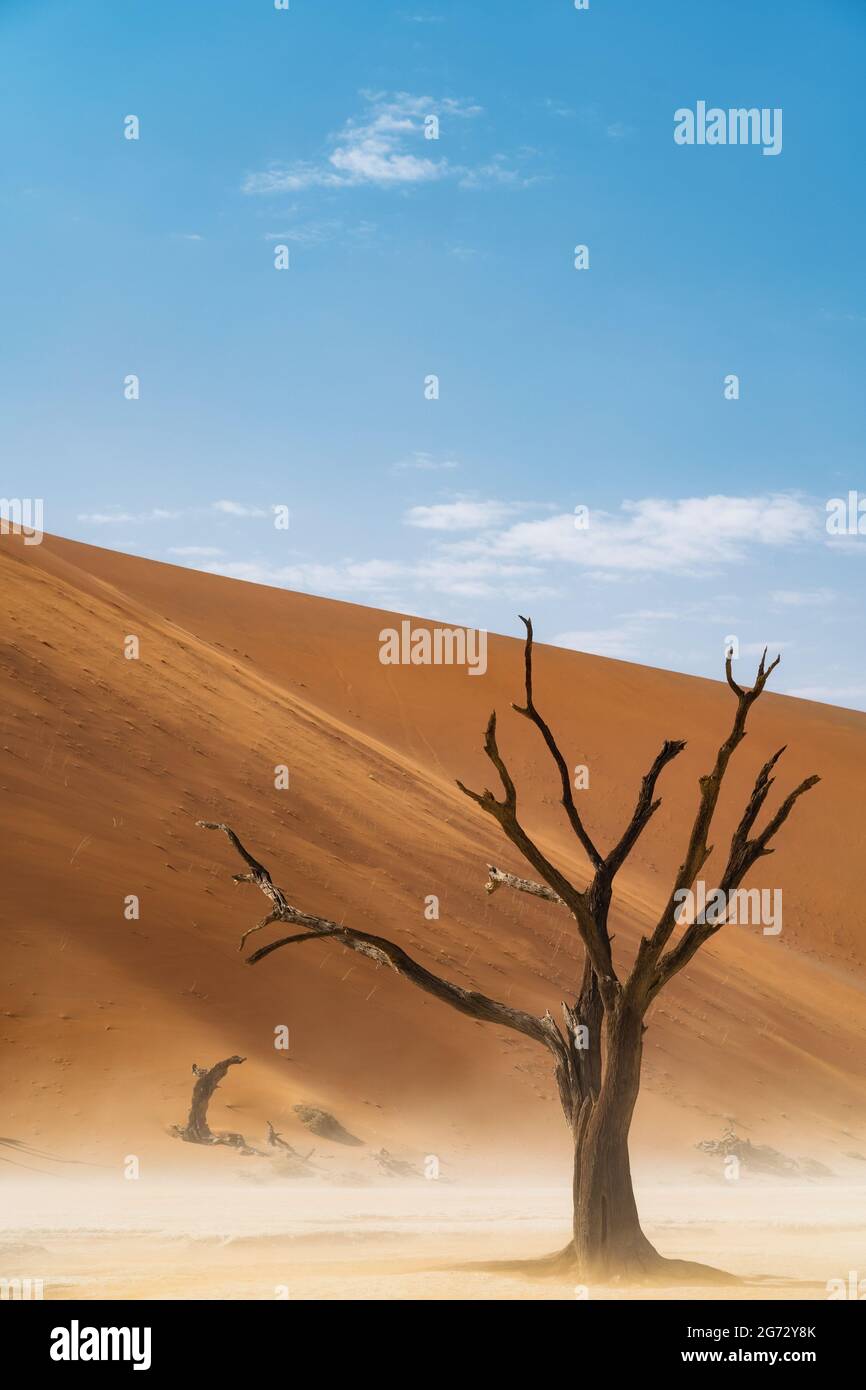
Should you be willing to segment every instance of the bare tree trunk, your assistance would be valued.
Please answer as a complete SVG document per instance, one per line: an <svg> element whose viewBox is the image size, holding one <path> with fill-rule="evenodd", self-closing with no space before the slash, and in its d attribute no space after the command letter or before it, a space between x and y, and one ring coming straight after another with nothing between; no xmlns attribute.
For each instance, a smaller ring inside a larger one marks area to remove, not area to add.
<svg viewBox="0 0 866 1390"><path fill-rule="evenodd" d="M574 1250L578 1271L583 1276L596 1279L644 1272L660 1259L642 1231L633 1190L627 1141L640 1084L643 1024L641 1010L623 1000L605 1022L605 1060L603 1080L597 1098L591 1097L582 1104L575 1130L573 1228Z"/></svg>

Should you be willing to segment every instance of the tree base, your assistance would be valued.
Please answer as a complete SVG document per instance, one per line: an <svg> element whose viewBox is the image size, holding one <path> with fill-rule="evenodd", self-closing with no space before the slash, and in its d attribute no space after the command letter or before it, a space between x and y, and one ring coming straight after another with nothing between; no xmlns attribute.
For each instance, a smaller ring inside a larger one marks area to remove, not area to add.
<svg viewBox="0 0 866 1390"><path fill-rule="evenodd" d="M698 1262L663 1257L647 1242L637 1251L631 1251L616 1259L609 1255L605 1260L588 1263L578 1258L573 1242L548 1255L530 1259L480 1262L473 1262L460 1268L492 1273L510 1273L531 1278L567 1279L586 1284L621 1286L633 1285L663 1287L675 1284L702 1286L737 1285L743 1281L732 1273Z"/></svg>

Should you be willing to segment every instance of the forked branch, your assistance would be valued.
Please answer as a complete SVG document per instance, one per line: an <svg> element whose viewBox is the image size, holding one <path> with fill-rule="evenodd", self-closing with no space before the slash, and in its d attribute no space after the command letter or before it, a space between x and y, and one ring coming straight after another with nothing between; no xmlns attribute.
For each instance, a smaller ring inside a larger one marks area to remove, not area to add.
<svg viewBox="0 0 866 1390"><path fill-rule="evenodd" d="M517 789L497 746L495 712L490 716L483 749L499 774L504 793L501 801L488 789L478 794L457 781L460 789L500 823L507 836L544 880L544 886L491 867L485 891L492 893L502 884L565 905L574 916L606 1008L611 1005L620 987L612 962L607 922L613 879L662 802L654 795L660 773L687 746L683 740L666 740L642 781L633 815L616 846L603 858L583 825L574 802L567 764L549 727L533 701L533 627L530 619L520 616L525 628L525 705L512 707L538 727L560 774L563 804L573 829L594 865L595 873L585 893L576 889L539 849L517 820ZM684 890L690 889L713 850L707 840L730 759L744 736L748 713L781 659L778 655L768 666L766 647L761 657L754 686L746 690L733 679L732 652L726 653L726 681L738 700L731 731L718 750L712 771L700 779L700 798L685 855L664 910L651 936L642 939L626 987L650 998L723 923L692 923L675 948L663 954L677 924L677 912ZM792 792L759 835L749 836L774 782L771 774L784 749L780 750L762 767L733 839L720 887L727 892L734 890L758 858L774 852L768 845L790 813L797 799L821 779L810 776Z"/></svg>
<svg viewBox="0 0 866 1390"><path fill-rule="evenodd" d="M612 960L610 944L606 931L590 911L587 894L579 891L547 858L523 828L517 817L517 797L513 780L499 751L496 738L496 711L490 715L485 737L484 751L498 772L503 788L504 797L500 800L487 788L482 794L471 790L458 780L457 785L462 792L498 821L506 835L542 878L555 895L563 901L573 915L603 992L612 1000L618 984Z"/></svg>
<svg viewBox="0 0 866 1390"><path fill-rule="evenodd" d="M690 923L675 947L662 954L677 924L677 911L684 890L690 889L713 850L707 841L723 781L731 756L744 737L748 711L763 692L770 675L779 663L780 656L766 666L766 648L761 657L754 687L746 691L733 680L731 654L726 656L726 679L738 700L731 732L718 751L712 771L700 779L701 795L685 858L680 868L669 900L652 936L641 941L634 973L646 972L651 978L652 996L691 959L699 948L726 923L723 915L719 921ZM769 843L787 819L797 800L820 781L818 774L808 777L788 796L762 831L750 839L750 833L774 783L771 773L785 750L783 745L761 768L739 823L732 837L727 863L718 888L726 894L737 888L749 870L758 859L774 852Z"/></svg>
<svg viewBox="0 0 866 1390"><path fill-rule="evenodd" d="M644 828L661 804L661 798L653 800L657 780L664 767L683 751L687 744L681 740L666 740L642 782L635 809L630 822L617 845L611 850L604 862L604 869L609 877L613 877L631 852Z"/></svg>
<svg viewBox="0 0 866 1390"><path fill-rule="evenodd" d="M382 937L347 927L325 918L305 913L287 902L282 891L274 886L268 871L250 856L232 829L223 823L197 822L200 828L223 831L247 863L256 865L257 873L240 877L240 881L252 881L275 903L282 904L252 931L275 920L303 927L303 931L271 942L251 954L245 962L251 966L285 946L326 938L336 940L346 948L372 959L379 966L387 966L422 990L471 1018L507 1027L541 1044L553 1053L558 1068L567 1065L567 1048L558 1028L549 1014L540 1018L490 998L479 992L466 990L429 971L395 943ZM250 933L242 936L242 943Z"/></svg>
<svg viewBox="0 0 866 1390"><path fill-rule="evenodd" d="M602 866L603 858L582 823L574 801L569 769L550 728L535 706L533 698L533 675L532 671L533 629L531 619L520 615L520 619L526 630L524 655L525 663L525 706L511 705L514 710L534 723L539 730L559 772L562 790L562 803L574 832L596 870Z"/></svg>

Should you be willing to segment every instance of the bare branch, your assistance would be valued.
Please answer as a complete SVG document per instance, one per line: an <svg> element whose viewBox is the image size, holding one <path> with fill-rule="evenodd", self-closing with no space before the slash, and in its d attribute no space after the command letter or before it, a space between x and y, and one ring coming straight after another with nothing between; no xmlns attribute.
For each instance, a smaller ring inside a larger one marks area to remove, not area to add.
<svg viewBox="0 0 866 1390"><path fill-rule="evenodd" d="M276 921L281 920L279 912L271 912L255 925L243 933L238 944L238 951L242 950L249 936L256 933Z"/></svg>
<svg viewBox="0 0 866 1390"><path fill-rule="evenodd" d="M473 800L497 819L501 819L503 814L514 814L516 810L516 789L508 771L499 753L496 737L496 712L492 711L485 732L484 751L496 768L503 786L504 799L500 802L488 788L482 793L476 793L457 780L457 786L468 797Z"/></svg>
<svg viewBox="0 0 866 1390"><path fill-rule="evenodd" d="M732 669L733 651L727 652L725 668L727 681L730 687L739 700L748 700L751 704L761 694L771 673L781 661L781 654L777 656L768 668L764 667L768 649L765 647L761 657L754 687L750 691L746 691L736 683L733 677Z"/></svg>
<svg viewBox="0 0 866 1390"><path fill-rule="evenodd" d="M739 885L746 873L759 858L771 854L775 851L767 846L787 819L797 800L821 780L816 773L804 779L785 800L762 832L752 839L747 838L747 832L753 823L758 811L753 809L754 802L759 799L758 810L774 780L770 778L762 795L758 793L758 788L769 767L780 755L776 754L759 775L755 790L741 821L733 837L727 865L720 884L721 889L727 892Z"/></svg>
<svg viewBox="0 0 866 1390"><path fill-rule="evenodd" d="M619 842L609 853L604 862L604 869L611 878L615 875L633 848L643 830L661 803L660 799L654 801L653 797L656 783L663 768L686 748L685 740L666 740L642 782L634 813L630 822Z"/></svg>
<svg viewBox="0 0 866 1390"><path fill-rule="evenodd" d="M780 656L766 667L766 648L760 660L754 688L743 690L733 679L731 654L726 654L726 675L728 683L737 698L737 706L730 734L719 748L712 771L699 779L700 799L684 859L678 870L673 888L652 936L641 941L633 975L641 974L646 978L652 972L675 928L680 892L690 888L712 852L708 839L724 777L732 755L745 735L746 719L751 706L760 696L770 675L779 662ZM764 789L754 815L758 811L766 794Z"/></svg>
<svg viewBox="0 0 866 1390"><path fill-rule="evenodd" d="M485 892L492 894L502 885L508 886L518 891L566 906L565 901L549 887L504 871L492 865L488 865L488 881L484 884Z"/></svg>
<svg viewBox="0 0 866 1390"><path fill-rule="evenodd" d="M739 886L748 871L758 859L775 852L767 846L787 819L797 800L821 780L817 774L808 777L787 797L761 833L752 839L747 837L773 783L769 774L784 751L784 747L773 755L759 772L752 794L732 839L728 861L719 885L720 890L727 895ZM719 921L691 923L678 943L659 960L652 991L653 996L671 978L683 968L703 944L726 924L726 914Z"/></svg>
<svg viewBox="0 0 866 1390"><path fill-rule="evenodd" d="M308 933L276 940L257 950L245 962L251 966L283 946L296 942L327 937L333 938L348 949L368 957L378 964L387 966L420 988L472 1018L500 1024L519 1032L550 1048L550 1035L541 1019L449 982L429 971L412 958L398 945L384 938L354 929L289 908L283 919L304 926Z"/></svg>
<svg viewBox="0 0 866 1390"><path fill-rule="evenodd" d="M256 963L275 950L288 945L315 941L334 936L344 928L340 927L335 930L309 931L301 932L288 937L280 938L259 948L246 959L245 964L251 965ZM296 920L292 917L279 920ZM245 933L241 941L243 941L249 933Z"/></svg>
<svg viewBox="0 0 866 1390"><path fill-rule="evenodd" d="M565 904L574 917L580 934L600 981L600 988L611 998L618 983L612 960L610 944L605 927L597 922L589 907L587 895L577 890L547 858L529 836L517 819L516 788L499 751L496 740L496 716L494 711L488 723L485 739L485 752L497 769L504 788L505 798L500 801L487 789L482 795L469 789L458 780L456 786L501 824L506 835L542 877L548 886Z"/></svg>
<svg viewBox="0 0 866 1390"><path fill-rule="evenodd" d="M287 903L280 889L275 889L267 870L258 864L262 876L255 879L259 887L275 902L274 893L279 894L284 906L271 915L272 919L302 926L306 932L272 942L253 953L245 963L252 965L286 945L322 938L337 939L345 947L390 968L423 990L470 1017L510 1028L541 1044L553 1053L558 1066L567 1064L566 1047L558 1028L549 1015L539 1018L494 1000L478 992L466 990L443 979L421 965L396 944L382 937L350 928L327 919L305 913ZM222 823L198 822L201 828L222 830L248 863L251 859L232 830Z"/></svg>
<svg viewBox="0 0 866 1390"><path fill-rule="evenodd" d="M525 687L526 703L523 707L513 704L512 708L535 724L541 733L560 774L562 789L562 803L574 832L587 854L595 869L601 868L602 857L583 825L575 804L571 784L569 769L550 728L537 709L533 701L532 674L533 629L531 619L519 615L526 629L525 654Z"/></svg>
<svg viewBox="0 0 866 1390"><path fill-rule="evenodd" d="M249 865L251 870L249 874L233 876L235 882L253 882L274 904L277 915L287 904L283 892L273 884L269 871L248 852L232 829L227 824L202 821L196 821L197 827L210 830L218 830L225 834L243 860Z"/></svg>

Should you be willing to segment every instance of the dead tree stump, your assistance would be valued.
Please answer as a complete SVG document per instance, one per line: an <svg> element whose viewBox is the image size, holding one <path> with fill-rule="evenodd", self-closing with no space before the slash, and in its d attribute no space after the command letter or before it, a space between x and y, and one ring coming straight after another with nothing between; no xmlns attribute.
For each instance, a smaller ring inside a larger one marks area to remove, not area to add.
<svg viewBox="0 0 866 1390"><path fill-rule="evenodd" d="M243 1063L245 1058L235 1055L216 1063L212 1068L202 1068L193 1062L192 1071L196 1078L188 1120L185 1126L173 1126L172 1133L186 1142L207 1145L223 1145L237 1148L242 1153L250 1155L258 1152L246 1144L242 1134L228 1132L216 1134L210 1129L207 1117L208 1107L215 1091L231 1066Z"/></svg>

